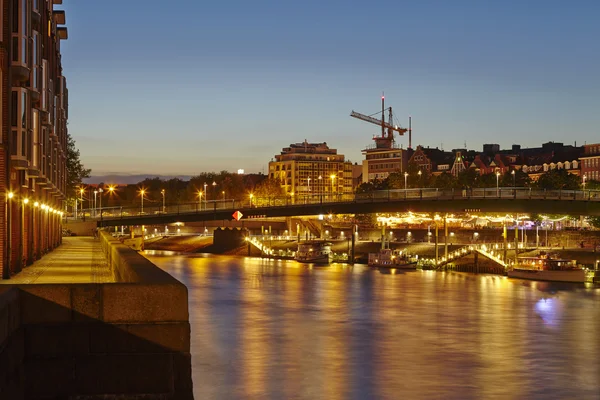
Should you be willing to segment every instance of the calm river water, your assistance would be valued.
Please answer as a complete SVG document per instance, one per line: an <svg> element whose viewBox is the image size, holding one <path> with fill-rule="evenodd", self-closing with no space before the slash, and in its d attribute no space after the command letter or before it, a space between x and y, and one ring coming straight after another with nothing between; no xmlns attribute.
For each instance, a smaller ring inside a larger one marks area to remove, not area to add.
<svg viewBox="0 0 600 400"><path fill-rule="evenodd" d="M195 399L530 399L600 399L600 289L573 284L553 284L515 280L497 276L422 271L388 274L362 266L337 265L313 268L295 262L208 255L177 255L148 251L145 256L185 284L189 290L193 379Z"/></svg>

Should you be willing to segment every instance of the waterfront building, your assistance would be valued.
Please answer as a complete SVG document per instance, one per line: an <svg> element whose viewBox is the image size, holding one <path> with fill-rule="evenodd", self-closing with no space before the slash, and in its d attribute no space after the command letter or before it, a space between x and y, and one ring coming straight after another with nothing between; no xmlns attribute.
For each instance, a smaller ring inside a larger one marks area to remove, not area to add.
<svg viewBox="0 0 600 400"><path fill-rule="evenodd" d="M282 187L292 200L301 201L307 197L324 196L329 199L345 194L353 194L353 172L352 163L346 160L343 154L338 154L336 149L329 148L326 142L320 143L309 143L306 139L304 142L292 144L288 147L282 149L281 154L276 155L274 160L269 163L269 177L280 180Z"/></svg>
<svg viewBox="0 0 600 400"><path fill-rule="evenodd" d="M595 144L587 144L583 146L584 150L582 156L580 157L581 163L581 170L582 180L584 177L586 181L600 181L600 142Z"/></svg>
<svg viewBox="0 0 600 400"><path fill-rule="evenodd" d="M407 151L400 146L396 145L393 140L386 137L374 137L375 144L369 146L361 151L365 158L362 163L362 182L365 183L373 181L377 179L380 180L386 179L392 172L398 172L402 173L406 170L408 163L408 158Z"/></svg>
<svg viewBox="0 0 600 400"><path fill-rule="evenodd" d="M62 73L60 43L68 37L65 25L65 12L54 8L61 0L0 0L2 43L0 47L0 64L2 104L2 134L0 146L0 188L5 206L0 208L0 249L2 264L2 277L6 279L61 243L61 215L65 205L68 99L66 80Z"/></svg>

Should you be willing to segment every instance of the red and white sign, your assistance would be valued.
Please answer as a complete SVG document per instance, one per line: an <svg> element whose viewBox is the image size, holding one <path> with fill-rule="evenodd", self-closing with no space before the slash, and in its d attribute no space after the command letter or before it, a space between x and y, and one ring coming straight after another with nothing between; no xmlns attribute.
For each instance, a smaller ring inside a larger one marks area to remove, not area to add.
<svg viewBox="0 0 600 400"><path fill-rule="evenodd" d="M232 216L234 216L232 217L238 221L243 217L243 214L239 211L235 211L237 212L234 212Z"/></svg>

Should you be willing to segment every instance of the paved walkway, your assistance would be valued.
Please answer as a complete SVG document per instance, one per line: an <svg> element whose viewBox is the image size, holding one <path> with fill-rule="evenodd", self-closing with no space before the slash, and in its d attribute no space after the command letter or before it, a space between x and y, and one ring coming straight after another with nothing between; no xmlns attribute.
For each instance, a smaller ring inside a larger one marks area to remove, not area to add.
<svg viewBox="0 0 600 400"><path fill-rule="evenodd" d="M0 284L57 283L100 283L113 282L108 266L107 261L101 248L100 240L92 237L63 237L63 244L56 249L24 269L19 273L7 280L0 280Z"/></svg>

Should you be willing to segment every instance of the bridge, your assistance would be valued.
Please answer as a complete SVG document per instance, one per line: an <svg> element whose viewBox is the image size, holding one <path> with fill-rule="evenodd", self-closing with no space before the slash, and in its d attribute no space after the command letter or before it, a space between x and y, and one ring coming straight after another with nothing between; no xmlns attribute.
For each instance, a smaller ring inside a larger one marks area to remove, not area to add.
<svg viewBox="0 0 600 400"><path fill-rule="evenodd" d="M151 206L107 208L98 211L96 217L98 227L142 225L156 225L183 222L222 220L232 220L234 211L240 211L243 215L242 219L299 216L327 214L361 214L391 212L422 212L455 213L465 212L478 213L495 212L518 213L546 213L571 215L600 216L600 190L541 190L526 188L479 188L466 190L425 188L423 189L400 189L376 191L368 193L343 195L329 194L317 194L301 197L292 196L263 198L251 197L245 201L229 200L220 200L172 205L155 205Z"/></svg>

